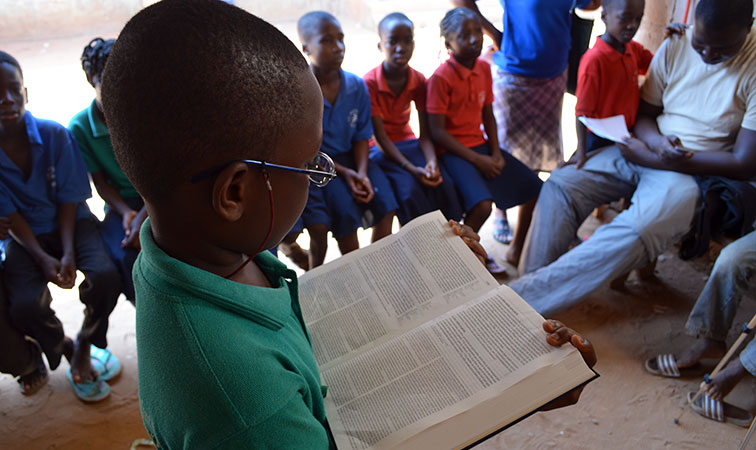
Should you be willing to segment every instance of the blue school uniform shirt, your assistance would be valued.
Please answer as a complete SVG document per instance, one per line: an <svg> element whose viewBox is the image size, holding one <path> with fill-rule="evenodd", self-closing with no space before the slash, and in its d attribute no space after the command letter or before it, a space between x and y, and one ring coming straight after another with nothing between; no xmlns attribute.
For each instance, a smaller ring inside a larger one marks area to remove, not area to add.
<svg viewBox="0 0 756 450"><path fill-rule="evenodd" d="M334 156L351 151L354 143L361 140L369 140L373 134L371 119L370 98L366 84L360 77L340 69L341 84L337 97L333 105L324 99L323 124L323 135L321 150L330 156Z"/></svg>
<svg viewBox="0 0 756 450"><path fill-rule="evenodd" d="M17 211L28 223L35 235L49 233L58 229L58 205L65 203L78 203L76 219L85 218L91 214L84 200L92 196L86 166L72 134L63 126L53 121L34 118L28 110L24 117L31 153L31 172L27 181L21 170L4 152L0 152L0 194L0 216L6 216Z"/></svg>
<svg viewBox="0 0 756 450"><path fill-rule="evenodd" d="M502 40L499 51L494 54L493 60L497 67L508 73L535 78L544 79L553 78L561 74L567 67L571 38L572 9L586 7L591 0L499 0L504 10Z"/></svg>

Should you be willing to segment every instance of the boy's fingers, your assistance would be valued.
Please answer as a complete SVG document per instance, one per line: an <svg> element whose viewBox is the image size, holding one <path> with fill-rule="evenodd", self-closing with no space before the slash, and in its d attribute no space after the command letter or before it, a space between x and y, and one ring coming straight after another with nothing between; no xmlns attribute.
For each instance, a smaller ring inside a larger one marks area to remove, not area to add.
<svg viewBox="0 0 756 450"><path fill-rule="evenodd" d="M585 338L577 334L573 334L571 337L571 344L577 348L580 352L587 365L592 368L597 362L597 357L593 345Z"/></svg>
<svg viewBox="0 0 756 450"><path fill-rule="evenodd" d="M482 258L484 262L487 256L487 252L485 250L480 244L479 242L475 240L468 237L464 237L463 239L470 249L475 253L477 257Z"/></svg>

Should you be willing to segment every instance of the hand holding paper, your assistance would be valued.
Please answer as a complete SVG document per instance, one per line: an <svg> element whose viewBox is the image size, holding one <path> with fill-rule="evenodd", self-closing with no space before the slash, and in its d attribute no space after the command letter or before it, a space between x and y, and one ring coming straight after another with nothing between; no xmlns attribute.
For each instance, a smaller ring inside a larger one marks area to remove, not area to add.
<svg viewBox="0 0 756 450"><path fill-rule="evenodd" d="M625 139L630 137L630 134L627 128L624 116L622 115L618 115L602 119L589 118L582 116L578 118L592 133L601 137L615 142L622 143Z"/></svg>

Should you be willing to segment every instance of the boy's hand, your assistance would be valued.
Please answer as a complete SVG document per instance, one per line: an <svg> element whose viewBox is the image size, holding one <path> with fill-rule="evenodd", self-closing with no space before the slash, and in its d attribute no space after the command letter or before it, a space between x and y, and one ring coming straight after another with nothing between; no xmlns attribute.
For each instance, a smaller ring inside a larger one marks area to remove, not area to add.
<svg viewBox="0 0 756 450"><path fill-rule="evenodd" d="M483 247L479 244L480 236L474 232L472 228L466 225L462 225L453 220L449 220L449 224L455 234L461 237L465 243L470 248L481 263L485 266L486 264L487 254Z"/></svg>
<svg viewBox="0 0 756 450"><path fill-rule="evenodd" d="M130 209L126 214L122 215L122 228L128 237L129 232L130 234L131 223L138 213L135 211Z"/></svg>
<svg viewBox="0 0 756 450"><path fill-rule="evenodd" d="M485 178L491 179L497 177L501 173L501 169L496 165L492 157L487 155L479 155L473 163L479 171L483 174Z"/></svg>
<svg viewBox="0 0 756 450"><path fill-rule="evenodd" d="M423 185L429 187L434 188L440 185L443 181L443 179L438 168L436 161L430 160L423 169L418 167L419 171L418 178Z"/></svg>
<svg viewBox="0 0 756 450"><path fill-rule="evenodd" d="M497 168L500 174L506 164L506 161L503 156L500 150L493 152L495 153L491 156L493 163Z"/></svg>
<svg viewBox="0 0 756 450"><path fill-rule="evenodd" d="M643 161L647 158L648 154L652 152L644 142L636 138L628 137L621 143L617 142L617 146L622 156L630 162L639 163Z"/></svg>
<svg viewBox="0 0 756 450"><path fill-rule="evenodd" d="M346 173L346 181L354 199L359 203L368 203L373 200L375 193L372 184L367 176L352 170L348 170Z"/></svg>
<svg viewBox="0 0 756 450"><path fill-rule="evenodd" d="M130 222L128 226L125 230L125 236L121 243L121 248L132 247L138 250L141 250L141 246L139 238L139 234L141 226L144 220L137 217L137 213L135 213Z"/></svg>
<svg viewBox="0 0 756 450"><path fill-rule="evenodd" d="M662 160L670 162L680 161L689 158L694 154L691 152L687 152L678 150L682 147L682 142L677 136L671 135L667 135L660 138L652 149Z"/></svg>
<svg viewBox="0 0 756 450"><path fill-rule="evenodd" d="M589 158L585 152L578 150L570 157L570 159L559 164L558 168L561 168L570 165L575 164L575 168L578 169L582 168Z"/></svg>
<svg viewBox="0 0 756 450"><path fill-rule="evenodd" d="M0 217L0 240L4 240L7 238L9 229L10 229L11 223L11 222L10 218L6 217Z"/></svg>
<svg viewBox="0 0 756 450"><path fill-rule="evenodd" d="M578 334L573 330L568 328L560 322L552 319L548 319L543 324L543 328L548 334L546 340L548 344L558 347L568 342L579 350L584 360L589 367L593 367L597 361L596 353L591 343L586 339ZM582 385L553 400L540 408L540 411L546 411L576 404L583 389Z"/></svg>
<svg viewBox="0 0 756 450"><path fill-rule="evenodd" d="M69 289L73 287L75 283L76 271L74 257L73 253L69 254L64 254L60 261L59 273L57 275L58 281L54 283L64 289Z"/></svg>
<svg viewBox="0 0 756 450"><path fill-rule="evenodd" d="M686 31L689 26L678 22L673 22L666 27L664 31L664 38L675 37L680 37L684 36Z"/></svg>

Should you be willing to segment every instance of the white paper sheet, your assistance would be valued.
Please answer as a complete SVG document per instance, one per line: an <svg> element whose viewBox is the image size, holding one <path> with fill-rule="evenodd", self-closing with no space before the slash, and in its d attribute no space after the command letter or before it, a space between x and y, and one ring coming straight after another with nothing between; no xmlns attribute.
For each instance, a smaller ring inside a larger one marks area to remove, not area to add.
<svg viewBox="0 0 756 450"><path fill-rule="evenodd" d="M623 142L625 138L630 137L630 134L626 126L626 122L623 115L619 115L601 119L589 118L582 116L578 118L592 133L609 140L616 142Z"/></svg>

